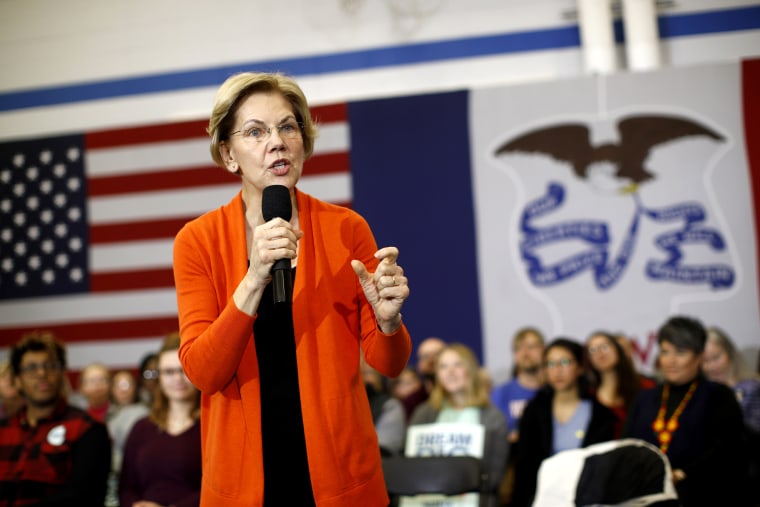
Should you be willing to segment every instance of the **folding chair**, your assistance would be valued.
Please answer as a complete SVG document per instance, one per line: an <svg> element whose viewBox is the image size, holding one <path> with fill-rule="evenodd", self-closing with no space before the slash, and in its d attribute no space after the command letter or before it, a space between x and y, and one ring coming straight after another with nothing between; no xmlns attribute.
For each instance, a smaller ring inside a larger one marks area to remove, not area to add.
<svg viewBox="0 0 760 507"><path fill-rule="evenodd" d="M659 449L644 441L635 439L623 439L593 445L585 448L563 451L543 461L539 470L537 489L533 507L563 507L596 506L639 507L646 506L671 507L680 505L672 481L672 473L668 459Z"/></svg>
<svg viewBox="0 0 760 507"><path fill-rule="evenodd" d="M490 493L487 488L488 478L481 460L470 456L442 456L420 457L393 456L383 458L383 469L388 493L391 498L391 506L398 505L399 497L426 494L458 495L473 492L480 494L480 505L487 505L487 500Z"/></svg>

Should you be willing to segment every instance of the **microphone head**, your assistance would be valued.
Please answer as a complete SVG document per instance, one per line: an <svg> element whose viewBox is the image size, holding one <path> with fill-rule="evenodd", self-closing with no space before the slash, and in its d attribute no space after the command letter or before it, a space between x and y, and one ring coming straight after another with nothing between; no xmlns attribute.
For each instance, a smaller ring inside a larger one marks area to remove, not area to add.
<svg viewBox="0 0 760 507"><path fill-rule="evenodd" d="M290 192L286 186L280 185L271 185L264 188L262 196L262 213L266 222L276 217L280 217L287 221L291 220L292 212L292 208Z"/></svg>

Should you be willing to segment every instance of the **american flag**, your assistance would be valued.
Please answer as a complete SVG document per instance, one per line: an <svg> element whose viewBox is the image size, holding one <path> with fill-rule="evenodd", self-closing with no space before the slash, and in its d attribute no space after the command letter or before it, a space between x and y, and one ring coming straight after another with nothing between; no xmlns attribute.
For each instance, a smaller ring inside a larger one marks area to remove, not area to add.
<svg viewBox="0 0 760 507"><path fill-rule="evenodd" d="M102 362L112 367L133 367L145 353L156 349L162 337L178 328L172 269L172 250L174 234L188 221L229 201L240 189L239 179L211 162L208 139L206 119L1 143L0 153L0 357L7 354L7 348L29 330L48 329L67 344L71 369L76 370L91 362ZM320 128L313 157L307 162L298 188L325 200L348 206L352 201L349 162L350 137L345 103L311 108Z"/></svg>

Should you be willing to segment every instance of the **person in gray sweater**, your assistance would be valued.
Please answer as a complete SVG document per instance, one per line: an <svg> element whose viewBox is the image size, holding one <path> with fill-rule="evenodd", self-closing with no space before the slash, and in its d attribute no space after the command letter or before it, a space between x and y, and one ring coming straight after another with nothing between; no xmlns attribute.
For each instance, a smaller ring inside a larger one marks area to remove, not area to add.
<svg viewBox="0 0 760 507"><path fill-rule="evenodd" d="M508 431L506 419L500 410L491 404L487 387L483 384L479 373L480 365L473 351L465 345L457 343L446 344L436 360L436 382L428 400L417 407L411 417L409 426L433 423L468 423L481 424L485 430L483 462L488 478L489 500L488 504L495 505L499 485L504 475L509 451Z"/></svg>

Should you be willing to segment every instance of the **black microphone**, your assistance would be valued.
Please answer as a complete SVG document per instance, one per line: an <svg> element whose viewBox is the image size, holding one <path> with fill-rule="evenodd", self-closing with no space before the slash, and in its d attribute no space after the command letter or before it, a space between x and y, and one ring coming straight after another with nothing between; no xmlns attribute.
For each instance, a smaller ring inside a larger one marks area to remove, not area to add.
<svg viewBox="0 0 760 507"><path fill-rule="evenodd" d="M264 188L262 196L262 212L265 222L277 217L290 221L292 214L292 207L290 193L287 187L282 185L272 185ZM272 268L274 303L292 302L292 291L291 260L287 258L276 260Z"/></svg>

